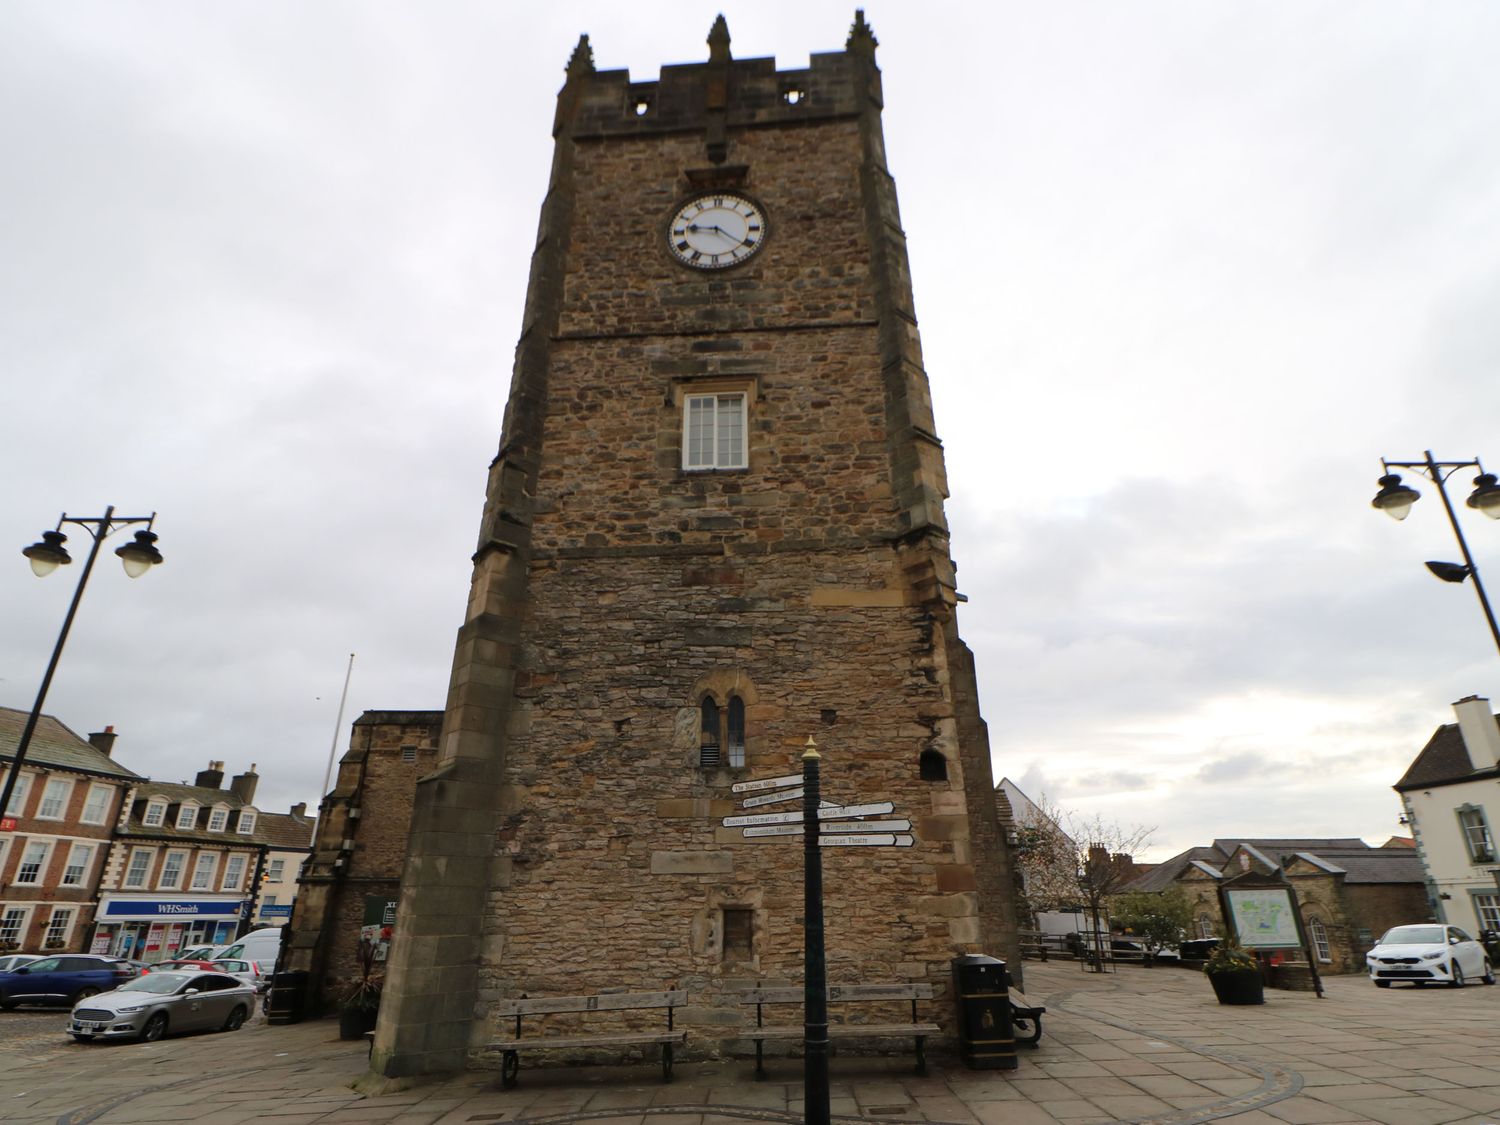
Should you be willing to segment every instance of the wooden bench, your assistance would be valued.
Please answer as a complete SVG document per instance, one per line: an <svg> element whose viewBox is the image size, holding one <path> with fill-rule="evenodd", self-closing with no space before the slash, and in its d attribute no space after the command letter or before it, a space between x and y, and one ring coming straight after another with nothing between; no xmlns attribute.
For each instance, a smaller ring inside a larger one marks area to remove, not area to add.
<svg viewBox="0 0 1500 1125"><path fill-rule="evenodd" d="M1049 955L1049 944L1047 940L1047 936L1038 931L1018 931L1020 953L1023 958L1031 958L1046 962Z"/></svg>
<svg viewBox="0 0 1500 1125"><path fill-rule="evenodd" d="M1023 995L1011 985L1008 990L1015 1043L1037 1048L1042 1034L1042 1025L1041 1018L1047 1009L1043 1006L1027 1004ZM1020 1034L1021 1029L1028 1029L1028 1034L1023 1038Z"/></svg>
<svg viewBox="0 0 1500 1125"><path fill-rule="evenodd" d="M936 1023L919 1022L917 1018L917 1001L933 999L933 987L925 983L831 985L828 989L828 1004L857 1004L883 1002L909 1002L911 1006L911 1021L901 1023L872 1023L830 1022L828 1032L830 1041L839 1039L913 1036L915 1044L917 1074L926 1074L925 1040L927 1036L940 1033L941 1029ZM756 1079L766 1079L763 1055L763 1043L768 1040L802 1040L805 1030L803 1025L765 1025L764 1014L767 1005L804 1004L805 994L803 987L756 987L744 993L742 1003L756 1005L756 1025L740 1037L754 1040L756 1048Z"/></svg>
<svg viewBox="0 0 1500 1125"><path fill-rule="evenodd" d="M502 1051L502 1085L507 1088L517 1085L520 1051L615 1047L660 1044L662 1052L663 1081L671 1082L674 1047L685 1043L688 1032L674 1030L674 1009L687 1001L685 990L645 993L621 993L578 996L510 999L500 1002L496 1009L500 1017L514 1017L514 1037L489 1044L488 1049ZM632 1030L594 1034L545 1034L523 1037L523 1018L565 1013L627 1012L665 1008L666 1014L665 1031Z"/></svg>

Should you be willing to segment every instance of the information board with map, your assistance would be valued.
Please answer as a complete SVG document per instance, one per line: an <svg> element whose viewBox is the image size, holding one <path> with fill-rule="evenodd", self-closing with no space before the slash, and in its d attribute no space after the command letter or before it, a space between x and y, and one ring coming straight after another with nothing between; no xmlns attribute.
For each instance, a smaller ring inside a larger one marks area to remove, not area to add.
<svg viewBox="0 0 1500 1125"><path fill-rule="evenodd" d="M1288 888L1240 889L1225 888L1224 893L1232 922L1240 944L1249 949L1275 949L1300 948L1302 944L1299 936L1291 893Z"/></svg>

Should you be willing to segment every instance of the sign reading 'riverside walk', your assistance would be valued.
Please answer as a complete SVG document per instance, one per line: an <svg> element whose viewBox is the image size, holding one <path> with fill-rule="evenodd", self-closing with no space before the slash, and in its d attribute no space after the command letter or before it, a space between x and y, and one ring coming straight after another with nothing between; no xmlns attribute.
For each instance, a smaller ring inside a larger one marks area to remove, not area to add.
<svg viewBox="0 0 1500 1125"><path fill-rule="evenodd" d="M862 818L890 814L895 810L891 801L842 806L821 800L818 811L820 847L884 846L889 847L912 847L915 838L908 834L910 822L906 819L869 821ZM740 827L745 840L760 841L804 835L804 813L798 812L749 813L726 817L721 821L724 827ZM735 794L758 794L742 799L742 807L747 809L799 798L804 795L802 774L735 783L731 788Z"/></svg>

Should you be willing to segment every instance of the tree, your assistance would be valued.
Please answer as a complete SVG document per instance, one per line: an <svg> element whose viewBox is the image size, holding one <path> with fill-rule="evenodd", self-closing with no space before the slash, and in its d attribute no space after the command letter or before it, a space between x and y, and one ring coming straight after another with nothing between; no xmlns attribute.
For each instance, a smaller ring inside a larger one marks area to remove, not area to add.
<svg viewBox="0 0 1500 1125"><path fill-rule="evenodd" d="M1177 946L1191 931L1193 920L1193 902L1181 888L1172 887L1159 893L1143 892L1126 893L1116 897L1110 905L1110 914L1114 921L1141 939L1152 955L1167 946Z"/></svg>
<svg viewBox="0 0 1500 1125"><path fill-rule="evenodd" d="M1107 901L1137 876L1132 855L1148 844L1153 828L1138 826L1126 828L1097 814L1089 818L1067 813L1048 802L1045 796L1028 807L1017 811L1017 867L1021 875L1023 905L1031 913L1067 907L1082 910L1089 919L1095 966L1103 964L1108 931Z"/></svg>

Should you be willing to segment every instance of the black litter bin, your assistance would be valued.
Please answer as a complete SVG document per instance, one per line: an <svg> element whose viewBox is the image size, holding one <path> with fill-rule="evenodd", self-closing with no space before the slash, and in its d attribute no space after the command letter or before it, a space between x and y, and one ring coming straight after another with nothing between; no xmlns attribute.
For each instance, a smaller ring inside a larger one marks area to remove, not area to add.
<svg viewBox="0 0 1500 1125"><path fill-rule="evenodd" d="M273 1024L287 1024L299 1022L304 1018L306 1008L308 973L302 970L286 970L273 975L266 1002L267 1022Z"/></svg>
<svg viewBox="0 0 1500 1125"><path fill-rule="evenodd" d="M970 954L951 960L958 1019L957 1024L960 1053L965 1064L972 1069L1016 1069L1018 1065L1008 989L1009 976L1004 961L981 954Z"/></svg>

